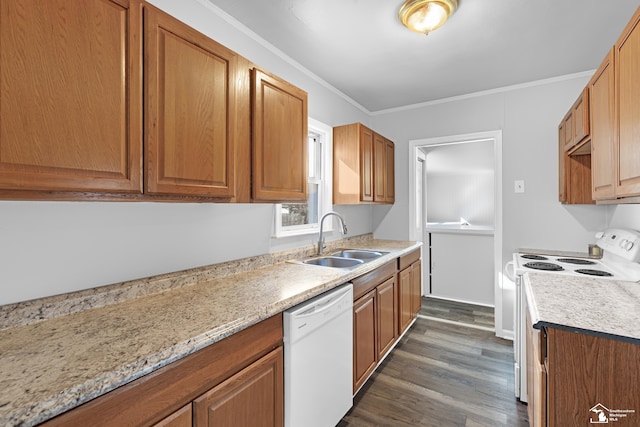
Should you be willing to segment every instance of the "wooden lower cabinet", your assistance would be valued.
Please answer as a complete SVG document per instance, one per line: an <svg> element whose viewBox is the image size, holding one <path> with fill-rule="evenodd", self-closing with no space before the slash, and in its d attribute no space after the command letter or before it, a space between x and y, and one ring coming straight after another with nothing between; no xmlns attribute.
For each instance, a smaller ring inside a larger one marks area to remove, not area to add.
<svg viewBox="0 0 640 427"><path fill-rule="evenodd" d="M399 310L398 314L399 318L398 324L399 332L401 333L410 325L412 318L411 290L412 270L410 267L399 272L398 277L399 277L398 282Z"/></svg>
<svg viewBox="0 0 640 427"><path fill-rule="evenodd" d="M373 271L353 280L354 292L353 324L354 366L353 391L357 392L397 342L399 338L413 321L419 309L416 305L421 293L420 276L421 272L420 249L390 262ZM398 264L406 268L398 275Z"/></svg>
<svg viewBox="0 0 640 427"><path fill-rule="evenodd" d="M354 303L353 314L354 340L353 344L354 364L354 393L359 389L376 367L378 359L376 328L377 330L376 313L376 290L374 289Z"/></svg>
<svg viewBox="0 0 640 427"><path fill-rule="evenodd" d="M610 423L620 427L640 425L640 345L620 340L584 334L573 331L549 327L546 329L547 339L547 361L546 365L548 390L547 399L548 427L588 426L595 423L604 424L598 412L603 410L603 415Z"/></svg>
<svg viewBox="0 0 640 427"><path fill-rule="evenodd" d="M283 330L282 315L278 314L121 387L45 422L42 426L164 426L179 427L193 425L213 425L225 427L250 426L282 426L284 409L283 376Z"/></svg>
<svg viewBox="0 0 640 427"><path fill-rule="evenodd" d="M398 335L402 334L409 326L415 318L421 307L422 301L421 275L422 273L420 257L420 248L408 254L404 255L398 259L398 268L400 272L398 274Z"/></svg>
<svg viewBox="0 0 640 427"><path fill-rule="evenodd" d="M396 324L397 320L396 285L396 276L390 278L376 288L377 308L377 336L378 360L381 360L388 351L393 347L397 337L397 329Z"/></svg>
<svg viewBox="0 0 640 427"><path fill-rule="evenodd" d="M279 347L195 400L193 404L194 426L267 427L283 425L283 349Z"/></svg>
<svg viewBox="0 0 640 427"><path fill-rule="evenodd" d="M190 427L193 425L192 406L192 402L183 407L154 425L153 427Z"/></svg>

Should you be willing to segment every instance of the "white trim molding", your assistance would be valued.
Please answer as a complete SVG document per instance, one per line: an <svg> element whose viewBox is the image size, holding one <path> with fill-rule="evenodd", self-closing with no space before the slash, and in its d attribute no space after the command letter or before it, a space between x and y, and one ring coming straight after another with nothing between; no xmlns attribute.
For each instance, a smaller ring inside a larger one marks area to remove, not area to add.
<svg viewBox="0 0 640 427"><path fill-rule="evenodd" d="M409 240L422 240L423 236L418 236L415 226L416 220L416 193L416 163L421 147L492 140L494 141L494 163L495 167L494 174L495 221L494 226L494 293L495 315L495 331L497 336L506 339L512 339L513 331L503 329L503 318L505 314L503 310L503 294L502 257L503 225L502 210L502 130L494 130L474 133L414 140L409 141L410 176L409 183Z"/></svg>

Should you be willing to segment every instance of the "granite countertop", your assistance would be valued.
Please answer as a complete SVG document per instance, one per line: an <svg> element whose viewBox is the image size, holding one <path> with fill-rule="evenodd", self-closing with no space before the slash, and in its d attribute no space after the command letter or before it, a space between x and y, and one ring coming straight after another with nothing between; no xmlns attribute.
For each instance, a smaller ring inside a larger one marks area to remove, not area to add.
<svg viewBox="0 0 640 427"><path fill-rule="evenodd" d="M573 330L589 334L640 344L640 283L531 272L527 272L524 276L524 287L533 326L538 329L547 326Z"/></svg>
<svg viewBox="0 0 640 427"><path fill-rule="evenodd" d="M384 240L370 240L347 247L374 249L390 253L353 269L338 269L283 262L138 297L43 320L18 324L0 331L0 425L35 425L127 383L248 327L376 268L391 260L420 247L422 243Z"/></svg>

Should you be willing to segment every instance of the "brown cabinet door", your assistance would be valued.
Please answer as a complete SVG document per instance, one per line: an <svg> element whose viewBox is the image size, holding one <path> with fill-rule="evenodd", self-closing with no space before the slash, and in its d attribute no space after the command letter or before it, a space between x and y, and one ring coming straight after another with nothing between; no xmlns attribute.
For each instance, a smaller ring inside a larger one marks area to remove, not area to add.
<svg viewBox="0 0 640 427"><path fill-rule="evenodd" d="M281 346L241 371L212 389L194 401L194 426L268 427L283 426L283 352Z"/></svg>
<svg viewBox="0 0 640 427"><path fill-rule="evenodd" d="M252 115L253 189L252 196L255 201L305 201L307 197L307 93L283 80L257 69L252 69Z"/></svg>
<svg viewBox="0 0 640 427"><path fill-rule="evenodd" d="M385 354L393 345L397 336L397 314L396 305L397 307L396 280L394 276L377 286L377 322L378 332L377 336L378 340L378 360L381 360Z"/></svg>
<svg viewBox="0 0 640 427"><path fill-rule="evenodd" d="M374 134L374 202L386 202L387 159L386 154L386 141L384 137L375 133Z"/></svg>
<svg viewBox="0 0 640 427"><path fill-rule="evenodd" d="M354 374L354 393L358 390L375 368L378 360L377 344L376 305L376 290L374 289L354 302L353 316L354 339L353 343L354 347L354 364L353 368Z"/></svg>
<svg viewBox="0 0 640 427"><path fill-rule="evenodd" d="M360 150L361 132L364 132L362 124L356 123L347 125L339 126L333 128L333 204L359 204L361 199L361 184L360 180L361 168L361 157Z"/></svg>
<svg viewBox="0 0 640 427"><path fill-rule="evenodd" d="M575 331L547 327L547 361L545 365L547 374L547 408L548 426L592 426L594 421L598 421L598 414L589 410L599 405L616 410L636 410L625 417L619 417L617 421L610 424L624 426L638 426L639 417L637 408L640 408L640 345L622 340L589 335Z"/></svg>
<svg viewBox="0 0 640 427"><path fill-rule="evenodd" d="M0 189L114 192L141 193L142 132L141 7L138 0L128 2L101 0L3 0L0 5L0 131Z"/></svg>
<svg viewBox="0 0 640 427"><path fill-rule="evenodd" d="M614 160L614 144L615 140L614 119L614 89L615 91L613 68L613 50L611 50L592 78L589 84L591 95L590 99L591 123L591 160L592 182L592 199L601 200L614 198L615 180L613 164Z"/></svg>
<svg viewBox="0 0 640 427"><path fill-rule="evenodd" d="M398 314L399 318L398 325L398 331L399 335L402 334L412 321L413 317L412 288L412 269L410 266L399 272L398 287Z"/></svg>
<svg viewBox="0 0 640 427"><path fill-rule="evenodd" d="M237 62L236 54L163 12L152 7L145 9L146 147L146 192L153 194L190 195L198 196L234 197L234 158L236 95L235 91Z"/></svg>
<svg viewBox="0 0 640 427"><path fill-rule="evenodd" d="M573 115L572 110L565 116L563 125L564 131L564 146L565 150L569 150L573 145Z"/></svg>
<svg viewBox="0 0 640 427"><path fill-rule="evenodd" d="M573 145L577 145L590 135L589 104L589 87L587 86L583 91L578 99L573 106Z"/></svg>
<svg viewBox="0 0 640 427"><path fill-rule="evenodd" d="M370 202L374 200L374 133L369 129L361 125L360 136L360 155L361 161L360 172L361 188L360 192L361 196L361 201Z"/></svg>
<svg viewBox="0 0 640 427"><path fill-rule="evenodd" d="M615 95L618 123L618 141L615 156L614 166L617 165L615 195L620 196L635 196L640 195L640 125L640 102L640 85L637 78L640 74L640 10L639 8L615 45Z"/></svg>
<svg viewBox="0 0 640 427"><path fill-rule="evenodd" d="M413 317L416 317L422 306L422 265L420 260L412 264L411 285L411 293L412 309Z"/></svg>
<svg viewBox="0 0 640 427"><path fill-rule="evenodd" d="M190 403L183 407L159 422L153 425L153 427L192 427L193 423L192 416L192 404Z"/></svg>
<svg viewBox="0 0 640 427"><path fill-rule="evenodd" d="M385 202L392 205L395 201L395 150L394 143L389 140L385 140L386 160L386 172L385 191L386 195Z"/></svg>
<svg viewBox="0 0 640 427"><path fill-rule="evenodd" d="M567 182L565 174L566 172L566 157L567 155L564 149L564 119L558 127L558 137L559 155L558 159L559 169L559 200L562 204L567 202L566 187L566 182Z"/></svg>

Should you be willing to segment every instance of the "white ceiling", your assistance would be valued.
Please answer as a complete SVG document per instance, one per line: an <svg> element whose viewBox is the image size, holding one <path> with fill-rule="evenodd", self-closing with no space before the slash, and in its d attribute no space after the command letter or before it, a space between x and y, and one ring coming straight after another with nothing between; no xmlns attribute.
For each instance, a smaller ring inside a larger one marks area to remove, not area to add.
<svg viewBox="0 0 640 427"><path fill-rule="evenodd" d="M571 74L594 70L614 43L639 5L640 0L460 0L458 10L444 26L427 36L409 32L398 20L397 13L404 0L208 0L303 66L333 86L370 112L374 112Z"/></svg>

